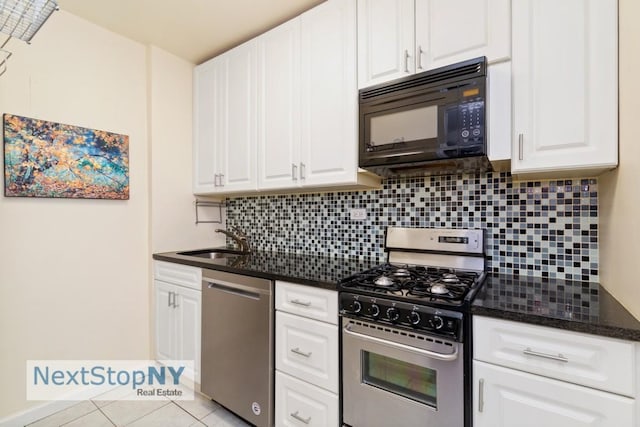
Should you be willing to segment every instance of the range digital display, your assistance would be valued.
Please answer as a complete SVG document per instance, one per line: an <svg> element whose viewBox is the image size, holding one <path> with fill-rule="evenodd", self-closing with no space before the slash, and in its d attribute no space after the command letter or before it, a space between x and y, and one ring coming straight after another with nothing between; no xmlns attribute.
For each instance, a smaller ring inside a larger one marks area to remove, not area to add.
<svg viewBox="0 0 640 427"><path fill-rule="evenodd" d="M464 244L468 244L469 242L469 238L467 237L446 236L445 236L439 236L438 240L440 244L441 243L447 243Z"/></svg>

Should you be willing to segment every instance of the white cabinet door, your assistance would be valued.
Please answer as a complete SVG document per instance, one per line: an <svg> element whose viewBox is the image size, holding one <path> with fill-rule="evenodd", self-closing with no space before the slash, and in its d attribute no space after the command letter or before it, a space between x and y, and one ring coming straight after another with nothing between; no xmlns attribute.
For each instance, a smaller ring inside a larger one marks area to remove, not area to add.
<svg viewBox="0 0 640 427"><path fill-rule="evenodd" d="M154 281L155 291L155 332L156 360L171 360L175 359L175 321L174 310L171 304L175 286L157 280Z"/></svg>
<svg viewBox="0 0 640 427"><path fill-rule="evenodd" d="M511 19L510 10L511 0L415 0L416 39L415 48L416 72L422 71L482 56L486 56L490 63L509 59L511 51L510 34Z"/></svg>
<svg viewBox="0 0 640 427"><path fill-rule="evenodd" d="M415 72L414 45L415 41L414 22L414 0L358 0L358 87L362 88L409 75Z"/></svg>
<svg viewBox="0 0 640 427"><path fill-rule="evenodd" d="M221 62L217 57L194 69L194 124L193 147L193 194L204 194L214 192L218 184L219 162L220 157L217 152L221 122L220 118L221 104L222 100L220 90L222 86L222 71Z"/></svg>
<svg viewBox="0 0 640 427"><path fill-rule="evenodd" d="M334 185L346 183L355 183L357 178L358 112L356 73L356 3L352 0L330 0L301 15L301 149L300 178L302 185Z"/></svg>
<svg viewBox="0 0 640 427"><path fill-rule="evenodd" d="M257 100L257 49L255 41L249 41L225 53L218 58L224 68L223 79L223 84L220 90L224 92L224 104L218 113L217 122L222 134L219 143L223 149L218 153L221 158L220 181L216 190L226 192L244 190L255 190L257 186Z"/></svg>
<svg viewBox="0 0 640 427"><path fill-rule="evenodd" d="M298 18L287 22L258 37L259 67L259 106L258 139L259 177L257 186L261 189L293 188L299 184L299 143L300 95L299 91L300 67L299 45L300 39L300 22Z"/></svg>
<svg viewBox="0 0 640 427"><path fill-rule="evenodd" d="M176 287L177 297L176 306L176 359L183 360L193 360L194 366L193 372L186 372L187 376L193 378L195 382L200 383L200 371L201 329L201 291L196 291L191 289Z"/></svg>
<svg viewBox="0 0 640 427"><path fill-rule="evenodd" d="M427 70L486 55L490 63L508 60L511 53L511 0L358 0L358 88L366 87Z"/></svg>
<svg viewBox="0 0 640 427"><path fill-rule="evenodd" d="M633 399L584 387L481 362L473 361L474 393L473 402L475 427L537 427L541 426L558 427L608 427L635 426L635 404Z"/></svg>
<svg viewBox="0 0 640 427"><path fill-rule="evenodd" d="M514 124L512 174L559 173L575 170L583 176L615 167L618 161L617 0L513 0L513 53L512 58Z"/></svg>
<svg viewBox="0 0 640 427"><path fill-rule="evenodd" d="M281 427L294 427L307 426L324 427L339 426L339 401L337 395L280 372L275 373L275 425Z"/></svg>

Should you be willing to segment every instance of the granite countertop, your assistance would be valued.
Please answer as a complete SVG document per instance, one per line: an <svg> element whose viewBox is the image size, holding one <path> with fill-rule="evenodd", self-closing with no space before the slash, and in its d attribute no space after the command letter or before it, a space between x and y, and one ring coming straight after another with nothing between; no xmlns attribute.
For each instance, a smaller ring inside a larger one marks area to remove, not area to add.
<svg viewBox="0 0 640 427"><path fill-rule="evenodd" d="M216 259L198 258L199 257L181 255L177 252L170 252L154 254L153 259L157 260L234 273L275 280L280 280L332 290L337 290L338 281L353 274L370 268L378 263L372 260L366 261L357 259L325 256L317 256L275 252L268 252L254 251L247 255Z"/></svg>
<svg viewBox="0 0 640 427"><path fill-rule="evenodd" d="M546 326L567 330L623 339L640 341L640 322L634 317L605 289L597 283L568 281L564 280L494 274L490 274L484 286L478 292L471 308L473 314Z"/></svg>

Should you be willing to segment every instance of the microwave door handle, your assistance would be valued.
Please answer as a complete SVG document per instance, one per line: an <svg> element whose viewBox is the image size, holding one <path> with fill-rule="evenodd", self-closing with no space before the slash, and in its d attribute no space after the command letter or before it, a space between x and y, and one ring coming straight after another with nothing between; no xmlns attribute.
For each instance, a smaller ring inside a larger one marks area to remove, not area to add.
<svg viewBox="0 0 640 427"><path fill-rule="evenodd" d="M445 361L455 361L458 357L458 349L456 346L452 354L444 354L417 348L408 345L397 343L352 331L350 325L346 325L343 329L344 333L354 336L361 339L385 345L402 350L417 353L435 359Z"/></svg>

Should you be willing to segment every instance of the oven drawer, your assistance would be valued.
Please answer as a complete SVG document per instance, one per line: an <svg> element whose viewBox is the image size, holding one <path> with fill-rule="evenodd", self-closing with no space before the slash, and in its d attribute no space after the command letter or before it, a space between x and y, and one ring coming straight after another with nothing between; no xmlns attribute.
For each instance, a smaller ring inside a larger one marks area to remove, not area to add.
<svg viewBox="0 0 640 427"><path fill-rule="evenodd" d="M338 323L338 296L336 291L289 283L288 282L276 281L276 309L337 325Z"/></svg>
<svg viewBox="0 0 640 427"><path fill-rule="evenodd" d="M276 391L275 426L296 427L304 425L311 427L327 427L339 425L339 405L338 396L325 390L280 372L276 372Z"/></svg>
<svg viewBox="0 0 640 427"><path fill-rule="evenodd" d="M276 315L276 369L302 379L337 394L339 381L338 374L338 326L316 321L278 311Z"/></svg>
<svg viewBox="0 0 640 427"><path fill-rule="evenodd" d="M634 374L630 370L635 364L635 348L633 344L625 341L580 333L563 331L551 328L483 317L474 316L473 324L474 336L474 359L511 368L619 394L634 397Z"/></svg>

